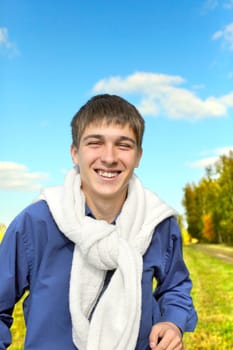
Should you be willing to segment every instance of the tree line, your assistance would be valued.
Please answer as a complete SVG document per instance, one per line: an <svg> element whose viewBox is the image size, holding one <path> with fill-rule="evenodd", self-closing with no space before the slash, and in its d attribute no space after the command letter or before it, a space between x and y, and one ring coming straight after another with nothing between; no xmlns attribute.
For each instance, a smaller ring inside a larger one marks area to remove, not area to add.
<svg viewBox="0 0 233 350"><path fill-rule="evenodd" d="M196 184L186 184L184 188L184 194L182 202L185 209L185 214L187 225L188 237L197 239L201 242L214 243L222 243L233 246L233 151L230 151L228 156L224 155L219 157L215 164L207 168L204 177ZM0 243L6 228L5 224L0 224ZM182 228L182 231L185 231L182 222L182 218L179 218L179 222Z"/></svg>
<svg viewBox="0 0 233 350"><path fill-rule="evenodd" d="M187 230L191 237L196 237L200 242L217 243L223 243L229 245L233 245L233 151L230 151L229 156L221 155L214 165L207 168L204 177L196 184L187 184L184 188L184 194L182 202L185 209L185 213L187 224Z"/></svg>

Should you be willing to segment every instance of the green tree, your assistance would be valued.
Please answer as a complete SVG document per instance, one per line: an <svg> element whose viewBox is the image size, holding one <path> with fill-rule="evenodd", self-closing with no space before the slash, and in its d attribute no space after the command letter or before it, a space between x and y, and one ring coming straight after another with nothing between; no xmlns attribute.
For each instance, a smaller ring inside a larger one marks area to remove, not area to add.
<svg viewBox="0 0 233 350"><path fill-rule="evenodd" d="M223 242L233 245L233 152L230 152L229 156L221 156L219 161L216 166L216 170L219 176L217 180L219 187L219 205L221 208L221 212L220 229L219 227L221 237Z"/></svg>
<svg viewBox="0 0 233 350"><path fill-rule="evenodd" d="M221 210L219 203L219 196L220 192L219 185L215 178L212 177L216 175L208 167L206 170L206 177L202 178L199 183L198 187L202 197L202 214L203 230L202 234L204 239L207 238L206 235L208 236L208 241L212 243L221 243L221 237L219 233L220 232L219 225L219 221ZM210 230L210 225L212 233L207 234L206 230Z"/></svg>
<svg viewBox="0 0 233 350"><path fill-rule="evenodd" d="M188 231L191 236L196 238L199 239L201 238L202 228L202 222L201 220L202 214L201 197L197 186L188 184L187 184L184 189L184 195L182 203L183 204L185 208L185 212L187 223L187 227Z"/></svg>
<svg viewBox="0 0 233 350"><path fill-rule="evenodd" d="M230 152L229 156L221 156L215 165L206 169L206 175L196 184L186 184L184 191L184 195L182 203L185 208L185 212L189 233L200 240L207 240L214 243L225 243L229 245L233 245L233 152Z"/></svg>

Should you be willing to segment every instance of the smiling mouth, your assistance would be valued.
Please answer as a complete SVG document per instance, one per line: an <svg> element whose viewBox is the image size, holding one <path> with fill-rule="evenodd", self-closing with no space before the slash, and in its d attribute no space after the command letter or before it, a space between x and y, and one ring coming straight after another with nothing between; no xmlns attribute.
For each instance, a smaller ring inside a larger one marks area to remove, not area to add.
<svg viewBox="0 0 233 350"><path fill-rule="evenodd" d="M110 171L96 170L97 174L104 178L113 178L119 175L120 173L120 171Z"/></svg>

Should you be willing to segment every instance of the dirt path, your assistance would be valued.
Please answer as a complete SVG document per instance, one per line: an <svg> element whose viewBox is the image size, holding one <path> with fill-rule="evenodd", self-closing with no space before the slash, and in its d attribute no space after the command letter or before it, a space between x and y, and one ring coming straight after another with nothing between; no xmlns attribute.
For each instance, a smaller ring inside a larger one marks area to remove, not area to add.
<svg viewBox="0 0 233 350"><path fill-rule="evenodd" d="M233 264L233 247L229 247L221 245L213 244L196 244L192 246L192 248L203 252L204 253L209 255L214 256L219 259L229 263Z"/></svg>

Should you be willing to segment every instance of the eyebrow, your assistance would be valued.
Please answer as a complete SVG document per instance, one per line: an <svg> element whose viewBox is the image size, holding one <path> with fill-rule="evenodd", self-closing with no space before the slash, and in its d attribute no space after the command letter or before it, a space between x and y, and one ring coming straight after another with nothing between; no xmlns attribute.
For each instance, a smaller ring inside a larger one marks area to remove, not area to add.
<svg viewBox="0 0 233 350"><path fill-rule="evenodd" d="M100 139L104 139L104 135L98 134L92 134L85 136L83 139L83 141L87 141L89 139L93 138ZM137 142L133 139L129 137L125 136L119 136L121 137L117 137L117 141L119 142L120 141L128 141L135 145L136 143Z"/></svg>

